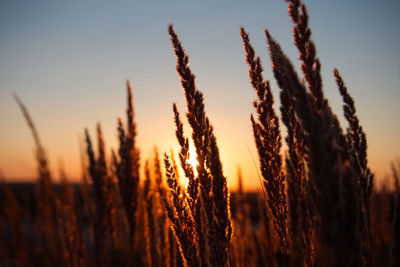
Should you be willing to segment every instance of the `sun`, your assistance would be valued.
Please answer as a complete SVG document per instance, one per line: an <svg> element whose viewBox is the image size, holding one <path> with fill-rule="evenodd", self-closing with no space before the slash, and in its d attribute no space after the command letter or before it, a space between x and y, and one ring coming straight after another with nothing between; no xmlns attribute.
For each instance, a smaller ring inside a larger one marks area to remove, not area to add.
<svg viewBox="0 0 400 267"><path fill-rule="evenodd" d="M197 169L198 163L197 158L197 154L193 145L189 149L189 157L187 161L193 168L193 170L196 177L197 175Z"/></svg>

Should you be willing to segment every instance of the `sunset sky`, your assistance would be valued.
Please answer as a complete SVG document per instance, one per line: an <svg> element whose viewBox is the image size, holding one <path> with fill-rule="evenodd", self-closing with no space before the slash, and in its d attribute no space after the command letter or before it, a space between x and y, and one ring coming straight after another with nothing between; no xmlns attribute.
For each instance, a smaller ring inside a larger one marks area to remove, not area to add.
<svg viewBox="0 0 400 267"><path fill-rule="evenodd" d="M117 116L125 118L126 100L126 79L130 80L133 86L138 137L142 160L152 155L154 146L162 153L178 148L173 121L172 103L176 101L182 114L185 110L184 96L175 68L176 61L167 35L167 25L172 22L190 58L191 67L197 78L197 86L204 94L207 113L215 129L225 173L232 188L236 188L237 166L241 166L246 187L252 189L260 188L256 168L258 162L249 117L253 111L251 103L255 94L249 83L239 27L244 25L264 66L264 77L271 80L277 111L279 107L279 91L272 74L263 28L267 28L298 68L297 51L292 41L291 24L285 1L276 0L250 1L174 1L0 1L0 169L7 180L34 179L36 168L33 152L34 145L28 128L12 96L13 92L18 94L31 113L49 157L54 176L58 178L57 167L60 158L64 163L68 175L72 180L80 177L80 167L78 139L86 126L94 136L96 123L101 121L108 151L117 145ZM309 11L311 28L321 62L325 94L335 112L340 116L343 127L348 127L342 116L341 100L332 73L333 67L338 67L356 103L358 114L368 138L368 154L370 165L379 180L390 172L389 163L400 156L400 26L400 0L376 1L341 1L304 1Z"/></svg>

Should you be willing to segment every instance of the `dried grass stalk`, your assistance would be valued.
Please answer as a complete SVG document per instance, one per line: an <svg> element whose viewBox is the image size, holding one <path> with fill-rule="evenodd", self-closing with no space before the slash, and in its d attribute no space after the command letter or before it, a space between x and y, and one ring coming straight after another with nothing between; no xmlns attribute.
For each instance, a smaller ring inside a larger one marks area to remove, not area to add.
<svg viewBox="0 0 400 267"><path fill-rule="evenodd" d="M208 258L203 258L202 264L215 264L219 266L229 266L229 245L232 233L232 229L229 205L229 192L227 187L226 178L222 172L222 166L219 155L216 139L211 125L204 109L203 94L197 90L195 83L195 77L189 67L189 59L184 50L171 24L168 29L172 46L174 50L177 60L176 70L181 79L181 83L184 91L187 105L187 118L192 130L192 138L196 151L198 164L197 168L201 201L200 213L205 223L196 216L196 222L202 221L202 229L205 229L207 234L205 247L208 254ZM180 143L184 144L183 149L185 151L185 141L181 138ZM180 130L177 122L178 127L177 132ZM180 138L178 135L178 142Z"/></svg>
<svg viewBox="0 0 400 267"><path fill-rule="evenodd" d="M136 212L138 208L138 187L140 178L139 175L140 159L139 150L136 146L136 124L134 120L134 113L133 100L132 87L129 81L127 81L127 129L124 128L122 119L118 119L119 147L119 158L116 162L116 168L120 191L129 225L131 250L134 251L136 224Z"/></svg>
<svg viewBox="0 0 400 267"><path fill-rule="evenodd" d="M348 265L361 265L360 236L359 222L360 216L359 200L356 189L356 185L351 166L348 159L342 157L338 137L340 133L337 127L337 118L332 112L327 102L323 101L321 106L316 105L314 93L309 93L299 79L290 61L282 51L280 47L266 30L267 38L275 77L281 89L287 92L288 97L292 99L296 114L304 130L304 137L308 160L308 168L310 172L310 196L316 216L318 242L316 255L318 264ZM344 231L348 234L343 235Z"/></svg>
<svg viewBox="0 0 400 267"><path fill-rule="evenodd" d="M240 32L243 42L244 49L246 54L245 59L249 66L249 75L250 81L257 94L258 100L252 102L257 114L257 121L251 114L251 119L255 141L258 152L261 172L264 179L263 181L265 189L268 195L268 203L273 216L274 228L280 239L283 254L288 254L287 227L287 208L285 186L285 176L282 165L280 153L281 145L281 138L279 126L279 120L273 108L273 97L270 86L269 81L265 81L262 74L263 70L260 58L255 56L255 52L250 43L249 36L242 27Z"/></svg>

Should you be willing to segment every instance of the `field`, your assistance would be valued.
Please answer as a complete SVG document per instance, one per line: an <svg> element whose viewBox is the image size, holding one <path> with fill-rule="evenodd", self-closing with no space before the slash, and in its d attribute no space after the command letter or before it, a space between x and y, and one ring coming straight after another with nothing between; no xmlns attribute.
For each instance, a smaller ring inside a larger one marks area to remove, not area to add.
<svg viewBox="0 0 400 267"><path fill-rule="evenodd" d="M119 118L117 127L118 145L114 150L107 151L102 125L98 123L94 137L87 128L81 147L81 177L78 183L69 181L66 168L61 165L59 172L60 183L56 183L50 169L45 147L28 109L15 93L14 98L20 108L34 139L37 181L33 184L7 183L7 177L1 177L3 181L0 190L0 266L266 266L400 266L400 162L392 163L392 173L387 183L378 190L374 183L375 177L368 161L366 135L356 109L356 103L337 68L332 73L341 97L345 126L341 125L340 114L335 114L324 92L320 61L311 34L306 6L301 1L287 0L288 13L292 23L293 42L297 50L300 63L300 74L268 29L264 32L275 81L279 87L279 95L274 95L269 80L264 78L264 68L251 43L249 35L244 28L240 28L244 58L248 68L249 81L256 95L250 120L257 153L260 192L249 192L244 189L246 180L239 168L237 175L237 191L230 190L223 168L215 127L205 108L206 97L198 88L185 50L173 25L168 25L168 33L186 103L185 110L172 102L173 120L175 127L167 130L175 133L179 147L177 151L160 152L155 147L152 159L143 158L137 140L139 128L135 119L137 111L133 97L134 90L128 80L126 87L126 113L124 118ZM275 99L279 99L279 111L275 110Z"/></svg>

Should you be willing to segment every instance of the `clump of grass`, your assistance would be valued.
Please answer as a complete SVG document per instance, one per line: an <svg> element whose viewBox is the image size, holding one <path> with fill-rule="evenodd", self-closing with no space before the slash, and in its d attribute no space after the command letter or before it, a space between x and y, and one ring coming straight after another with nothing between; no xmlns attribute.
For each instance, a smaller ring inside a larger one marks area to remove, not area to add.
<svg viewBox="0 0 400 267"><path fill-rule="evenodd" d="M118 153L119 157L115 159L116 173L118 178L120 191L129 225L130 236L129 240L133 251L135 242L136 220L136 213L138 205L138 188L140 177L139 178L140 159L139 150L136 145L136 125L134 119L133 96L132 91L132 87L129 81L127 81L127 125L125 130L122 119L118 119L119 147Z"/></svg>
<svg viewBox="0 0 400 267"><path fill-rule="evenodd" d="M106 242L108 236L108 232L106 208L106 195L107 191L106 180L106 171L104 151L104 145L101 133L100 125L98 125L99 153L99 159L96 158L94 152L91 139L88 130L85 130L87 149L87 153L89 160L89 164L88 171L92 182L95 207L95 212L94 231L95 255L96 263L100 266L105 266L109 260L109 254Z"/></svg>
<svg viewBox="0 0 400 267"><path fill-rule="evenodd" d="M71 184L68 182L67 177L63 168L60 168L60 179L62 189L61 196L56 201L58 222L60 230L60 238L62 246L63 257L68 266L87 266L88 264L87 251L85 243L84 244L82 229L80 225L79 216L76 207L75 191Z"/></svg>
<svg viewBox="0 0 400 267"><path fill-rule="evenodd" d="M57 234L57 223L55 201L55 197L52 189L53 185L53 179L48 165L48 161L44 147L43 147L36 127L26 107L17 95L15 93L13 96L21 110L31 132L35 143L35 156L37 164L37 172L38 178L35 190L35 198L38 212L39 230L38 232L39 238L43 239L45 246L40 253L47 253L49 262L54 262L61 257L60 256L59 238Z"/></svg>
<svg viewBox="0 0 400 267"><path fill-rule="evenodd" d="M177 63L176 70L181 79L181 84L184 91L187 105L187 118L192 130L192 139L196 150L198 165L197 167L198 177L194 178L186 163L182 164L190 184L188 190L192 204L191 215L195 220L197 232L199 233L200 249L202 264L215 264L219 266L229 266L229 245L232 233L232 225L230 216L229 201L229 194L227 186L226 178L223 174L216 138L209 120L204 109L203 94L196 88L194 75L189 67L189 59L184 50L174 30L171 24L168 29L173 49L177 59ZM182 123L180 122L176 106L174 105L175 120L177 127L177 137L181 147L180 160L187 158L188 144L188 140L183 137L182 128ZM197 190L199 191L200 199L195 195ZM205 230L206 234L201 233L201 229ZM195 187L198 179L198 189Z"/></svg>
<svg viewBox="0 0 400 267"><path fill-rule="evenodd" d="M246 53L246 61L249 66L249 73L250 81L257 94L258 100L252 103L257 113L257 122L251 114L251 120L253 128L254 137L259 157L261 173L264 179L263 181L265 189L268 195L268 204L273 216L274 228L279 236L283 253L287 254L288 247L287 236L287 227L286 223L287 215L287 209L285 185L285 175L283 171L280 153L281 147L281 138L279 126L279 120L273 109L273 98L270 86L269 81L265 81L262 75L263 69L260 58L255 56L255 52L250 43L248 35L242 27L240 33L243 41L244 49Z"/></svg>
<svg viewBox="0 0 400 267"><path fill-rule="evenodd" d="M299 52L300 65L307 88L300 80L290 61L268 31L265 29L274 75L281 90L281 109L282 119L288 130L287 142L289 155L286 160L286 176L288 180L288 194L292 249L299 255L292 255L295 259L301 257L302 264L311 265L315 262L319 264L349 265L359 265L363 262L371 263L369 233L369 201L373 176L367 165L366 148L366 139L355 112L354 102L350 96L337 70L334 71L338 86L344 101L345 116L350 126L346 138L336 116L324 96L321 75L321 64L316 55L316 49L311 37L311 31L308 25L308 14L304 4L297 0L288 0L288 11L293 23L293 40ZM260 168L265 180L277 179L278 183L272 186L266 186L270 208L274 217L274 226L280 217L281 228L274 227L283 243L282 233L286 231L286 209L273 207L286 202L283 176L276 174L284 171L280 165L272 162L280 163L280 137L278 120L272 108L273 100L268 81L264 81L260 59L255 57L255 53L249 42L248 34L241 28L241 34L246 54L246 60L250 68L249 73L250 81L257 93L258 100L253 104L259 116L257 124L251 116L260 162ZM312 231L311 227L315 227L316 239L312 240ZM266 167L276 169L275 173L265 171ZM312 246L316 248L315 258L312 260ZM276 210L285 215L279 217ZM277 196L282 196L280 201Z"/></svg>

